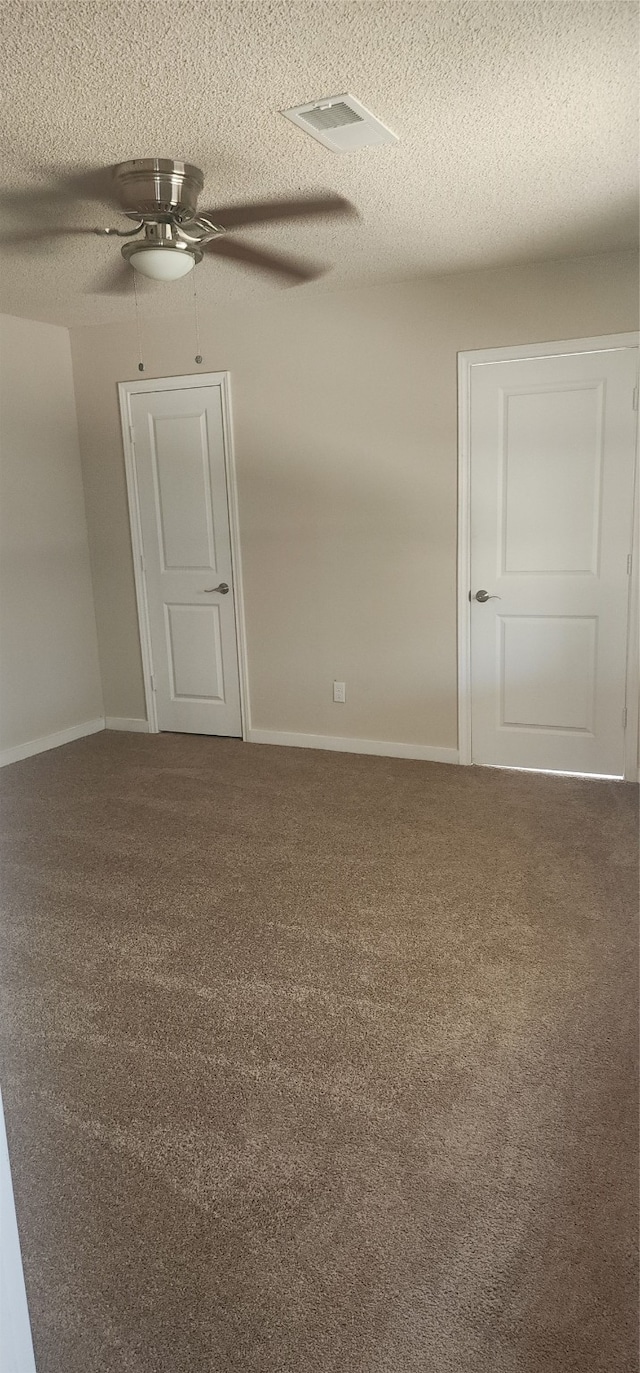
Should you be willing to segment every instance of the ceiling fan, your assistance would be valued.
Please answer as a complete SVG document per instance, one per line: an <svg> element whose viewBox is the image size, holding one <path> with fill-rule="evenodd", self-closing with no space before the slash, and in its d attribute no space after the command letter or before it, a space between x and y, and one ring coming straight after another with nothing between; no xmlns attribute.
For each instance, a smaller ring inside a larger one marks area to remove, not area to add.
<svg viewBox="0 0 640 1373"><path fill-rule="evenodd" d="M109 198L135 225L131 229L105 228L89 229L44 227L2 240L6 243L69 233L93 233L129 239L121 250L124 263L118 263L100 289L111 291L125 288L129 279L125 264L154 281L174 281L188 274L206 253L282 276L293 282L304 282L319 276L324 269L281 254L269 253L227 236L228 231L268 222L331 214L356 214L354 209L346 199L333 195L295 199L242 203L198 212L197 202L204 183L203 173L194 165L168 159L139 159L121 163L101 173L72 179L69 185L82 193L85 184L96 198L97 188L106 186Z"/></svg>

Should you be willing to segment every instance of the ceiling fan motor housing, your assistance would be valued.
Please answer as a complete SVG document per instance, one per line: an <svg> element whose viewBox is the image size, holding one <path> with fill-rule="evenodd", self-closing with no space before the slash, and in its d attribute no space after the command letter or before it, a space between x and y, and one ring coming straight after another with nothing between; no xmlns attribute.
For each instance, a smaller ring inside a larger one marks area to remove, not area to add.
<svg viewBox="0 0 640 1373"><path fill-rule="evenodd" d="M113 174L116 193L124 213L133 218L156 221L164 217L179 222L191 220L196 216L198 197L203 188L204 180L201 170L194 165L169 159L139 159L126 162L115 166Z"/></svg>

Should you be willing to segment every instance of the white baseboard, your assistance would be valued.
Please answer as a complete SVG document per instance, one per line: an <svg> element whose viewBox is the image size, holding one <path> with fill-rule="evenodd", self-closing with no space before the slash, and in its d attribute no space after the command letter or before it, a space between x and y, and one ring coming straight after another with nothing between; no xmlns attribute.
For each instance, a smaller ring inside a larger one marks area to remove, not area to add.
<svg viewBox="0 0 640 1373"><path fill-rule="evenodd" d="M25 759L29 757L74 741L81 738L103 730L106 726L103 716L95 719L13 747L0 752L0 767Z"/></svg>
<svg viewBox="0 0 640 1373"><path fill-rule="evenodd" d="M105 726L107 730L148 733L149 729L148 720L140 718L114 717L106 717Z"/></svg>
<svg viewBox="0 0 640 1373"><path fill-rule="evenodd" d="M247 732L247 742L316 749L445 763L455 764L459 762L458 749L409 743L388 742L375 740L264 730L251 728Z"/></svg>
<svg viewBox="0 0 640 1373"><path fill-rule="evenodd" d="M14 1200L1 1094L0 1095L0 1232L2 1239L0 1246L0 1326L2 1330L3 1350L0 1360L1 1373L36 1373Z"/></svg>

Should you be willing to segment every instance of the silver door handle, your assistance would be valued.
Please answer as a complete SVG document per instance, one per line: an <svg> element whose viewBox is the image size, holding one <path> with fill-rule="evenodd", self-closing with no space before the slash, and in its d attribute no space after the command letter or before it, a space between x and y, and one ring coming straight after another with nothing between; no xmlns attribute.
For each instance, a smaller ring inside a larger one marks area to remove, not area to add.
<svg viewBox="0 0 640 1373"><path fill-rule="evenodd" d="M228 594L230 588L228 584L222 581L219 586L212 588L207 588L203 589L203 593L206 594L219 593L224 595Z"/></svg>
<svg viewBox="0 0 640 1373"><path fill-rule="evenodd" d="M497 595L491 595L485 589L480 589L474 595L477 602L484 603L491 599L501 599L501 597Z"/></svg>

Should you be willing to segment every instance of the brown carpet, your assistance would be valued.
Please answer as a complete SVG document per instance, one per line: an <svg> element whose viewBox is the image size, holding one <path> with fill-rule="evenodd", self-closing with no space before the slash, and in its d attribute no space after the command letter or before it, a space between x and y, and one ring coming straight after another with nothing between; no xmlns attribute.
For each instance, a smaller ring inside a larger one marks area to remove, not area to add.
<svg viewBox="0 0 640 1373"><path fill-rule="evenodd" d="M4 992L1 1075L39 1373L632 1373L636 1368L636 1117L637 839L636 790L633 786L258 746L197 737L102 734L4 769L4 908L0 939Z"/></svg>

